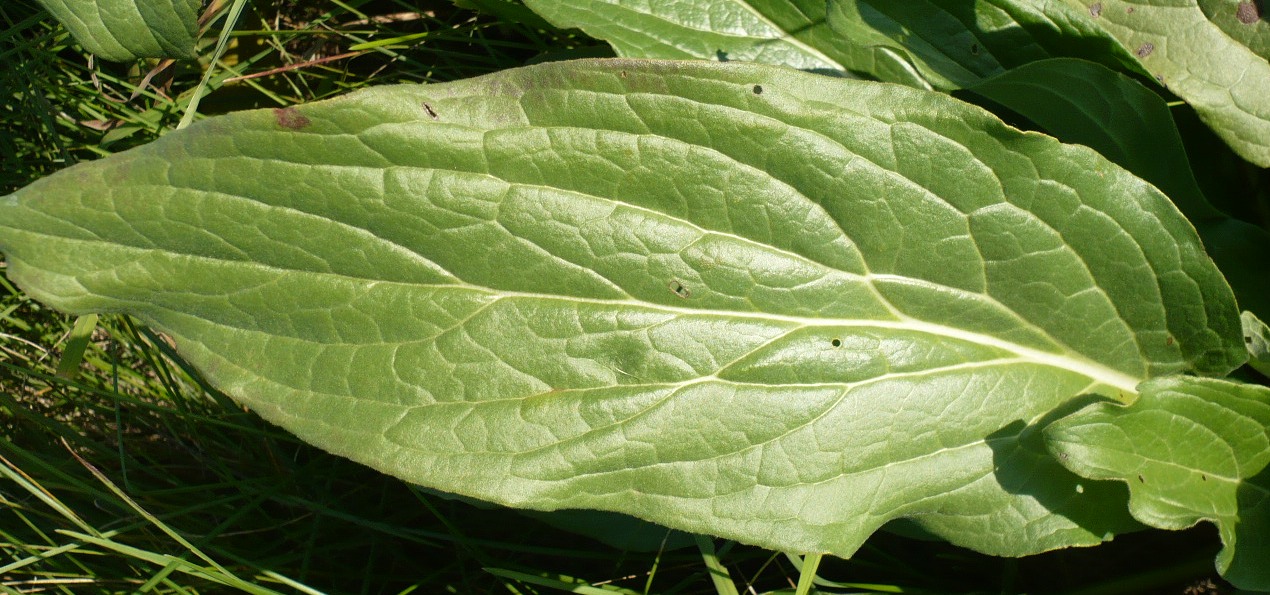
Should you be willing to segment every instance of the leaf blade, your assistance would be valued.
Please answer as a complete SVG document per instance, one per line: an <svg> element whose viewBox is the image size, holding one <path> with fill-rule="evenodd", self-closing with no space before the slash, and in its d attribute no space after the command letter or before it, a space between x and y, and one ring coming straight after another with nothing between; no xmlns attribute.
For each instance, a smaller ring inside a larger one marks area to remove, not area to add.
<svg viewBox="0 0 1270 595"><path fill-rule="evenodd" d="M1270 548L1267 530L1270 526L1270 487L1265 470L1270 459L1270 388L1214 379L1172 377L1149 380L1141 388L1141 399L1126 407L1096 404L1054 423L1045 431L1051 450L1068 468L1093 479L1115 479L1125 482L1130 488L1130 509L1136 518L1157 528L1183 529L1205 520L1217 523L1224 545L1216 564L1224 577L1241 588L1264 591L1270 584L1270 576L1263 563Z"/></svg>
<svg viewBox="0 0 1270 595"><path fill-rule="evenodd" d="M615 60L543 65L456 83L374 89L329 102L208 119L146 147L55 175L0 201L0 241L15 279L34 296L71 311L129 311L168 333L214 385L317 445L426 486L523 507L604 509L786 550L848 554L888 519L911 516L935 534L982 551L1014 554L1100 541L1132 524L1117 507L1119 488L1087 484L1049 459L1032 426L1088 391L1128 400L1141 377L1184 370L1223 373L1245 359L1233 298L1190 227L1161 193L1086 149L1010 129L987 113L939 94L750 65Z"/></svg>

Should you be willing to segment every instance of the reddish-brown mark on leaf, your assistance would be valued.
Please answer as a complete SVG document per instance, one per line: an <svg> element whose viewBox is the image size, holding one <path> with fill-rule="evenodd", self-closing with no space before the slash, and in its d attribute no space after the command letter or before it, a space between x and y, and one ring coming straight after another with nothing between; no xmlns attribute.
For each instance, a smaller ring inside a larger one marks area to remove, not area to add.
<svg viewBox="0 0 1270 595"><path fill-rule="evenodd" d="M1091 15L1096 18L1100 16L1103 10L1103 6L1101 2L1097 2L1089 6L1089 11Z"/></svg>
<svg viewBox="0 0 1270 595"><path fill-rule="evenodd" d="M432 106L428 102L423 102L422 106L424 110L431 119L435 120L439 118L438 114Z"/></svg>
<svg viewBox="0 0 1270 595"><path fill-rule="evenodd" d="M1145 42L1139 46L1135 53L1139 58L1146 58L1154 51L1155 47L1153 43L1149 42Z"/></svg>
<svg viewBox="0 0 1270 595"><path fill-rule="evenodd" d="M1135 8L1131 6L1126 9L1126 14L1132 14L1134 11L1135 13Z"/></svg>
<svg viewBox="0 0 1270 595"><path fill-rule="evenodd" d="M1244 24L1253 24L1261 19L1261 13L1260 8L1256 2L1250 1L1244 1L1238 5L1236 13L1237 19Z"/></svg>
<svg viewBox="0 0 1270 595"><path fill-rule="evenodd" d="M1166 346L1170 346L1174 345L1175 341L1173 337L1168 337L1166 340Z"/></svg>
<svg viewBox="0 0 1270 595"><path fill-rule="evenodd" d="M301 129L311 124L310 119L303 115L294 107L288 107L274 109L274 114L278 124L280 127L296 130Z"/></svg>

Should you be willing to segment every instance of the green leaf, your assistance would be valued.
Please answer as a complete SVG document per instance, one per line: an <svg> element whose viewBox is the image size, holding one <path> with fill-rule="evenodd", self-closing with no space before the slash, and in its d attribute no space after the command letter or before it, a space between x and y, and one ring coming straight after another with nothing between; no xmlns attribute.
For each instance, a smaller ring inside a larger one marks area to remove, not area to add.
<svg viewBox="0 0 1270 595"><path fill-rule="evenodd" d="M1241 317L1245 340L1249 354L1249 365L1265 376L1270 377L1270 328L1252 312L1244 311Z"/></svg>
<svg viewBox="0 0 1270 595"><path fill-rule="evenodd" d="M1089 394L1128 401L1143 378L1187 371L1223 375L1247 359L1233 296L1188 222L1158 190L1086 148L1010 128L985 111L937 93L758 65L606 60L546 64L448 84L374 88L327 102L211 118L141 148L73 167L0 199L0 242L12 277L34 297L69 312L129 312L166 333L216 387L309 442L425 486L534 510L585 508L622 512L690 532L714 534L790 552L850 553L890 519L909 518L931 533L983 552L1017 555L1100 541L1130 526L1122 485L1081 480L1050 457L1037 430Z"/></svg>
<svg viewBox="0 0 1270 595"><path fill-rule="evenodd" d="M201 0L38 0L42 6L62 23L85 49L103 59L114 61L129 61L145 57L162 57L191 59L196 57L195 40L197 36L197 13L202 4Z"/></svg>
<svg viewBox="0 0 1270 595"><path fill-rule="evenodd" d="M1055 58L1026 64L974 85L969 90L1024 116L1061 141L1086 145L1163 190L1197 228L1205 245L1231 284L1242 307L1270 315L1270 277L1266 276L1267 257L1270 253L1270 233L1254 225L1228 216L1210 205L1196 181L1180 135L1164 100L1134 80L1096 64L1069 58Z"/></svg>
<svg viewBox="0 0 1270 595"><path fill-rule="evenodd" d="M646 0L526 0L524 4L558 27L580 29L591 36L608 42L619 56L638 58L685 59L692 58L725 61L745 61L782 65L813 71L842 72L853 59L848 53L854 50L842 42L825 23L825 0L687 0L672 2L650 2Z"/></svg>
<svg viewBox="0 0 1270 595"><path fill-rule="evenodd" d="M877 0L829 0L827 18L830 25L843 39L858 48L885 48L908 57L913 65L933 87L946 90L964 88L1032 61L1063 56L1085 58L1117 69L1137 67L1134 58L1111 37L1092 23L1080 11L1057 0L991 0L971 3L960 0L919 0L900 2ZM897 82L885 73L866 70L872 76Z"/></svg>
<svg viewBox="0 0 1270 595"><path fill-rule="evenodd" d="M1204 121L1244 158L1262 167L1270 167L1270 64L1265 50L1270 43L1270 28L1261 17L1256 2L1225 0L1133 0L1067 0L1085 6L1099 15L1094 21L1138 56L1142 65L1166 87L1192 105Z"/></svg>
<svg viewBox="0 0 1270 595"><path fill-rule="evenodd" d="M1177 530L1205 521L1216 523L1225 546L1217 558L1218 569L1226 579L1243 589L1270 590L1270 481L1270 388L1214 379L1172 377L1149 380L1139 387L1140 398L1130 406L1098 403L1052 424L1045 432L1052 452L1072 471L1092 479L1113 479L1125 482L1130 488L1130 510L1137 519L1153 527Z"/></svg>

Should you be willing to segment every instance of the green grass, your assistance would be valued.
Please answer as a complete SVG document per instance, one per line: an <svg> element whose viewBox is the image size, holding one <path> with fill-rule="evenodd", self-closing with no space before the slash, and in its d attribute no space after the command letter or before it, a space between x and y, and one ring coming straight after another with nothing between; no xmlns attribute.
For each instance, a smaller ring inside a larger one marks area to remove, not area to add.
<svg viewBox="0 0 1270 595"><path fill-rule="evenodd" d="M1219 592L1212 561L1219 543L1211 526L1178 533L1142 532L1094 549L1062 551L1021 560L991 558L937 543L880 532L852 560L820 559L817 572L800 578L802 559L722 541L692 538L599 515L529 515L471 504L436 495L307 446L210 389L173 353L166 339L119 315L82 323L41 306L9 282L0 261L0 591L4 593L686 593L810 592L844 593L1013 592ZM94 62L30 0L0 4L0 189L4 193L77 161L93 159L152 140L180 122L206 73L208 92L199 105L201 115L316 100L370 85L454 80L543 60L607 54L605 46L570 32L553 30L508 0L482 0L489 13L478 13L441 1L336 0L251 2L225 37L225 52L215 64L153 61L127 65ZM201 55L211 57L233 1L213 2L205 21ZM638 552L611 547L562 527L643 546Z"/></svg>

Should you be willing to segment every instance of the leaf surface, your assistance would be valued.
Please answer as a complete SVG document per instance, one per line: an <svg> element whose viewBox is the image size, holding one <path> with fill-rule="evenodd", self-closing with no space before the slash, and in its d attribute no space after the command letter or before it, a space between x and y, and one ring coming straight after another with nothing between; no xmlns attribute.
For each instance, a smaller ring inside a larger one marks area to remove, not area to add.
<svg viewBox="0 0 1270 595"><path fill-rule="evenodd" d="M1270 589L1270 512L1270 388L1214 379L1172 377L1149 380L1140 387L1140 398L1130 406L1098 403L1052 424L1045 432L1051 449L1068 468L1090 479L1113 479L1125 482L1130 488L1130 510L1137 519L1153 527L1178 530L1206 520L1217 524L1224 546L1216 563L1223 576L1240 588L1261 591Z"/></svg>
<svg viewBox="0 0 1270 595"><path fill-rule="evenodd" d="M941 94L756 65L612 60L546 64L443 85L382 87L315 104L214 117L143 147L60 172L0 200L0 242L14 279L36 298L71 312L127 312L160 329L220 389L309 442L425 486L520 507L601 509L789 551L849 554L887 520L910 517L927 531L983 552L1017 555L1103 540L1130 525L1120 484L1083 481L1050 458L1037 429L1090 393L1127 401L1144 378L1187 371L1223 375L1247 359L1232 294L1185 219L1159 191L1088 149L1008 128L989 113Z"/></svg>
<svg viewBox="0 0 1270 595"><path fill-rule="evenodd" d="M196 58L197 13L203 3L199 0L38 0L43 7L63 24L84 48L103 59L123 62L145 57Z"/></svg>

